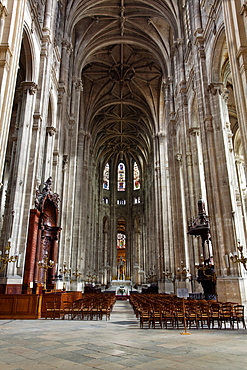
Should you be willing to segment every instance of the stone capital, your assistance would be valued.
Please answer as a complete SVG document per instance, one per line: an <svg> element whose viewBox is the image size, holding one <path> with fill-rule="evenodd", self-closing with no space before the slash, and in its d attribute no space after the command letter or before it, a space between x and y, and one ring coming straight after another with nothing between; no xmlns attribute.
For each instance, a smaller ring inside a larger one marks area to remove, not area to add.
<svg viewBox="0 0 247 370"><path fill-rule="evenodd" d="M196 35L195 41L194 43L197 47L199 56L202 58L205 58L204 40L204 37L200 34L198 35Z"/></svg>
<svg viewBox="0 0 247 370"><path fill-rule="evenodd" d="M8 44L1 44L0 47L0 67L5 67L9 68L10 62L11 56L12 58L12 53L10 49Z"/></svg>
<svg viewBox="0 0 247 370"><path fill-rule="evenodd" d="M62 46L64 50L65 49L69 55L70 54L71 54L73 50L72 43L69 41L64 39L62 42Z"/></svg>
<svg viewBox="0 0 247 370"><path fill-rule="evenodd" d="M68 164L69 158L67 154L63 155L63 171L66 171L68 167Z"/></svg>
<svg viewBox="0 0 247 370"><path fill-rule="evenodd" d="M34 113L33 118L33 130L40 130L41 127L42 117L39 113Z"/></svg>
<svg viewBox="0 0 247 370"><path fill-rule="evenodd" d="M177 153L175 156L176 161L180 164L182 163L182 154L181 153Z"/></svg>
<svg viewBox="0 0 247 370"><path fill-rule="evenodd" d="M192 166L192 153L191 152L187 152L186 155L187 162L187 166Z"/></svg>
<svg viewBox="0 0 247 370"><path fill-rule="evenodd" d="M207 131L213 131L212 118L213 120L212 115L207 115L206 117L205 115L204 121L205 127Z"/></svg>
<svg viewBox="0 0 247 370"><path fill-rule="evenodd" d="M215 94L220 93L223 86L223 83L219 82L211 82L209 86L208 84L208 91L213 95L217 95Z"/></svg>
<svg viewBox="0 0 247 370"><path fill-rule="evenodd" d="M24 94L25 92L26 94L28 90L30 95L34 95L37 91L38 90L38 86L35 82L31 81L23 81L22 83L21 81L21 85L23 89Z"/></svg>
<svg viewBox="0 0 247 370"><path fill-rule="evenodd" d="M83 91L83 84L81 79L76 79L74 83L75 83L75 89L78 91Z"/></svg>
<svg viewBox="0 0 247 370"><path fill-rule="evenodd" d="M8 14L7 8L1 3L0 4L0 18L6 18Z"/></svg>
<svg viewBox="0 0 247 370"><path fill-rule="evenodd" d="M55 127L51 126L47 126L46 129L47 134L50 136L54 136L57 131Z"/></svg>
<svg viewBox="0 0 247 370"><path fill-rule="evenodd" d="M200 131L199 127L192 127L189 129L189 133L194 136L199 136L200 135Z"/></svg>
<svg viewBox="0 0 247 370"><path fill-rule="evenodd" d="M164 139L166 136L165 132L160 131L160 133L159 131L156 135L156 137L160 139Z"/></svg>
<svg viewBox="0 0 247 370"><path fill-rule="evenodd" d="M247 16L247 1L245 0L244 1L242 5L240 10L240 14L243 15Z"/></svg>

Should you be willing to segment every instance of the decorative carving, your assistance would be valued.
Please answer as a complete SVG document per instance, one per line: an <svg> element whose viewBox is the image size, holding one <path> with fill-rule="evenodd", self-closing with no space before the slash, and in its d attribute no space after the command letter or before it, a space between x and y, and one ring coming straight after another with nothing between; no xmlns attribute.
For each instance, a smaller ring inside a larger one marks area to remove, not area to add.
<svg viewBox="0 0 247 370"><path fill-rule="evenodd" d="M53 165L56 166L57 166L58 162L58 160L59 154L57 150L54 150L53 155Z"/></svg>
<svg viewBox="0 0 247 370"><path fill-rule="evenodd" d="M63 171L66 171L68 166L68 155L64 155L63 158Z"/></svg>
<svg viewBox="0 0 247 370"><path fill-rule="evenodd" d="M54 203L55 206L58 211L58 204L60 200L59 195L56 193L52 193L52 177L49 177L45 183L44 182L44 187L40 193L37 189L36 191L35 208L41 211L43 210L44 202L47 199Z"/></svg>
<svg viewBox="0 0 247 370"><path fill-rule="evenodd" d="M7 9L1 2L0 5L0 18L4 18L7 17L8 13Z"/></svg>
<svg viewBox="0 0 247 370"><path fill-rule="evenodd" d="M81 79L77 79L75 82L75 89L81 91L83 91L83 84Z"/></svg>
<svg viewBox="0 0 247 370"><path fill-rule="evenodd" d="M61 104L63 102L63 98L66 91L65 87L63 82L61 82L59 83L58 92L58 104Z"/></svg>
<svg viewBox="0 0 247 370"><path fill-rule="evenodd" d="M70 54L72 53L73 49L71 42L67 41L68 40L63 40L62 42L62 46L65 50L66 48L67 53Z"/></svg>
<svg viewBox="0 0 247 370"><path fill-rule="evenodd" d="M187 166L192 166L192 153L191 152L187 152L186 154L187 162Z"/></svg>
<svg viewBox="0 0 247 370"><path fill-rule="evenodd" d="M46 129L47 134L50 136L51 136L55 135L56 131L56 128L52 126L47 126Z"/></svg>
<svg viewBox="0 0 247 370"><path fill-rule="evenodd" d="M245 0L245 1L242 5L240 12L241 16L242 14L243 16L244 12L247 17L247 1Z"/></svg>
<svg viewBox="0 0 247 370"><path fill-rule="evenodd" d="M229 90L227 88L223 88L222 91L221 95L227 105L228 102L229 94Z"/></svg>
<svg viewBox="0 0 247 370"><path fill-rule="evenodd" d="M175 156L176 161L180 164L181 164L182 160L182 154L181 153L177 153Z"/></svg>
<svg viewBox="0 0 247 370"><path fill-rule="evenodd" d="M210 115L206 116L204 119L205 127L207 131L213 131L212 118L212 116Z"/></svg>
<svg viewBox="0 0 247 370"><path fill-rule="evenodd" d="M23 90L24 91L22 92L27 93L28 90L29 92L30 95L34 95L37 91L38 90L38 86L35 82L29 81L24 81L21 83Z"/></svg>
<svg viewBox="0 0 247 370"><path fill-rule="evenodd" d="M196 38L195 44L197 45L199 55L201 58L205 58L204 40L204 38L200 35L199 34Z"/></svg>
<svg viewBox="0 0 247 370"><path fill-rule="evenodd" d="M219 82L212 82L208 87L208 92L212 94L213 95L217 95L215 94L220 93L221 89L222 89L223 83Z"/></svg>
<svg viewBox="0 0 247 370"><path fill-rule="evenodd" d="M0 46L0 66L8 69L10 65L10 60L12 56L12 53L10 49L8 44L3 44L3 42Z"/></svg>
<svg viewBox="0 0 247 370"><path fill-rule="evenodd" d="M38 113L34 113L33 118L33 130L40 130L42 121L42 116Z"/></svg>
<svg viewBox="0 0 247 370"><path fill-rule="evenodd" d="M156 135L156 137L160 139L164 139L166 137L166 133L162 131L159 131Z"/></svg>
<svg viewBox="0 0 247 370"><path fill-rule="evenodd" d="M192 127L189 129L189 133L194 136L199 136L200 135L200 131L199 127Z"/></svg>

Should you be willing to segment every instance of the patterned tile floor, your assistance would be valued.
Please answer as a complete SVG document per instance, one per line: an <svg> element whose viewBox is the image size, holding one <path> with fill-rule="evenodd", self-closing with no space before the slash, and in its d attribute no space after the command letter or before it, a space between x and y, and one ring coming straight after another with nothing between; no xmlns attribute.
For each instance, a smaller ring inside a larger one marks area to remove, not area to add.
<svg viewBox="0 0 247 370"><path fill-rule="evenodd" d="M8 320L0 320L0 370L48 370L59 369L63 370L77 369L88 370L97 369L112 370L129 369L156 370L165 369L202 370L206 369L215 370L239 370L247 369L247 330L215 329L189 329L190 335L181 335L183 329L140 329L139 324L128 301L116 301L110 320L94 321L66 320L38 320L34 321Z"/></svg>

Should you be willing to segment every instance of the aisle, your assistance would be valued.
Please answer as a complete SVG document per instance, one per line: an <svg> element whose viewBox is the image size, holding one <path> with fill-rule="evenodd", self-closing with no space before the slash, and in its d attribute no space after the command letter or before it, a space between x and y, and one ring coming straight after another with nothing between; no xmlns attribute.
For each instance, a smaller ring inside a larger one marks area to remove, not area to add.
<svg viewBox="0 0 247 370"><path fill-rule="evenodd" d="M117 300L115 304L111 313L111 316L110 321L118 325L124 325L126 326L139 328L139 321L136 317L134 313L133 309L128 300Z"/></svg>
<svg viewBox="0 0 247 370"><path fill-rule="evenodd" d="M247 344L247 330L237 330L191 330L192 335L184 336L180 334L181 330L149 329L139 329L139 323L128 301L116 301L109 320L0 320L0 349L1 353L0 364L0 370L90 370L94 369L101 370L177 370L206 369L217 370L242 370L247 360L246 348Z"/></svg>

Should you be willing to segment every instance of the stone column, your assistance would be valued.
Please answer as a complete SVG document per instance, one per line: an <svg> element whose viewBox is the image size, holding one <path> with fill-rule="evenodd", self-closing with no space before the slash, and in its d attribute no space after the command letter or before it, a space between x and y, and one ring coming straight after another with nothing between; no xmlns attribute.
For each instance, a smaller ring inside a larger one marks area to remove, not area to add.
<svg viewBox="0 0 247 370"><path fill-rule="evenodd" d="M7 144L13 101L15 90L17 71L18 71L19 55L21 46L23 31L23 26L24 12L26 4L26 0L10 0L6 6L1 5L1 30L0 59L0 149L1 147L0 156L0 183L1 181L4 167L5 155Z"/></svg>
<svg viewBox="0 0 247 370"><path fill-rule="evenodd" d="M19 127L17 140L15 160L12 167L12 177L9 178L9 195L10 195L8 207L6 210L6 214L12 214L11 226L8 226L9 234L5 234L7 239L11 237L12 243L11 253L14 254L24 253L27 231L27 226L23 230L23 220L25 216L26 209L25 204L25 195L27 190L28 168L27 164L30 160L30 151L32 134L32 114L34 109L35 99L35 93L38 86L33 82L26 81L22 83L23 92L21 106L17 120L18 127ZM19 272L15 263L8 267L7 280L7 284L20 284L22 269ZM7 215L5 222L10 219ZM16 276L18 271L20 275ZM5 232L7 231L5 227Z"/></svg>
<svg viewBox="0 0 247 370"><path fill-rule="evenodd" d="M197 48L197 58L195 61L195 76L201 89L197 89L200 124L200 130L202 134L202 149L205 172L205 176L208 205L208 209L210 220L215 267L218 277L217 282L218 300L236 299L240 301L240 294L238 282L233 282L226 287L226 279L228 272L228 265L224 255L230 253L229 247L235 244L235 238L234 225L232 217L232 203L225 200L231 199L229 183L229 176L226 164L226 156L222 128L221 118L219 114L220 107L216 108L214 99L209 95L208 80L204 47L204 40L202 34L198 31L195 35L195 44Z"/></svg>
<svg viewBox="0 0 247 370"><path fill-rule="evenodd" d="M245 26L246 39L247 37L247 0L240 0L242 1L240 13L243 17L243 21Z"/></svg>
<svg viewBox="0 0 247 370"><path fill-rule="evenodd" d="M247 194L246 175L244 169L244 162L242 158L241 158L237 155L235 155L235 161L237 176L238 186L239 192L236 193L237 209L238 207L239 211L235 213L238 215L238 220L236 220L236 225L242 225L243 222L243 228L237 230L237 234L240 241L246 240L245 239L245 235L247 235Z"/></svg>
<svg viewBox="0 0 247 370"><path fill-rule="evenodd" d="M0 4L0 44L2 41L3 30L4 31L5 20L8 14L7 8L2 4L2 1Z"/></svg>
<svg viewBox="0 0 247 370"><path fill-rule="evenodd" d="M225 22L226 37L229 55L230 66L231 68L235 99L238 116L238 122L243 144L247 141L247 91L246 87L247 83L247 46L246 27L247 5L245 0L237 1L232 0L230 1L223 1L222 6ZM245 165L247 168L247 146L243 145L243 150L245 161Z"/></svg>

